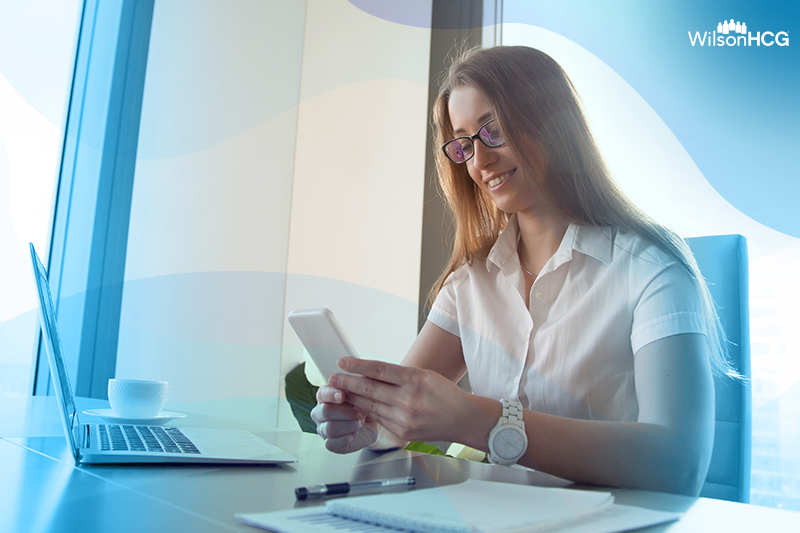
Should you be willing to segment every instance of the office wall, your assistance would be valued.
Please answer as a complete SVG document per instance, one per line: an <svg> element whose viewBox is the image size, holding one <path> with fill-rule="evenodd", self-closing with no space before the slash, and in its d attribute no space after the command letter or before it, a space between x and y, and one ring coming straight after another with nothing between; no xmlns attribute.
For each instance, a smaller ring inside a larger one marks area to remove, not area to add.
<svg viewBox="0 0 800 533"><path fill-rule="evenodd" d="M409 27L374 18L344 1L310 0L307 14L287 271L286 313L295 308L330 307L337 315L361 356L398 361L416 336L418 304L428 85L430 29ZM302 348L292 329L284 324L283 375L302 360Z"/></svg>
<svg viewBox="0 0 800 533"><path fill-rule="evenodd" d="M168 379L173 384L173 401L192 401L241 396L279 396L283 375L302 360L302 350L284 318L295 307L328 306L338 314L356 346L366 354L398 360L415 338L425 141L429 30L393 24L365 14L346 1L271 2L206 0L157 2L147 72L130 229L117 364L117 377Z"/></svg>

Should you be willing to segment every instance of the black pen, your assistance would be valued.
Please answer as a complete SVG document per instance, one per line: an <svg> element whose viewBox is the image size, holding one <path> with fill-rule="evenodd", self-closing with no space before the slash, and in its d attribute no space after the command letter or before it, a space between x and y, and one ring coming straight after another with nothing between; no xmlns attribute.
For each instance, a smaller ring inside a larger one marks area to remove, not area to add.
<svg viewBox="0 0 800 533"><path fill-rule="evenodd" d="M411 486L415 485L416 481L414 477L397 478L349 483L321 484L309 487L300 487L295 489L296 499L301 500L309 498L318 498L328 495L345 494L355 489L385 487L391 487L404 485Z"/></svg>

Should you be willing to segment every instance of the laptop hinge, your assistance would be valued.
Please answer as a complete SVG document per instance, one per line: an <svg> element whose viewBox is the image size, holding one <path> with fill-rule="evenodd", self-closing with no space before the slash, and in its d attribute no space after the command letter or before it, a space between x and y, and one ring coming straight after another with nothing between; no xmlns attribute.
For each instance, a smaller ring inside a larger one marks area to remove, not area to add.
<svg viewBox="0 0 800 533"><path fill-rule="evenodd" d="M89 449L90 447L90 425L88 424L84 424L85 430L84 440L83 447L85 449Z"/></svg>

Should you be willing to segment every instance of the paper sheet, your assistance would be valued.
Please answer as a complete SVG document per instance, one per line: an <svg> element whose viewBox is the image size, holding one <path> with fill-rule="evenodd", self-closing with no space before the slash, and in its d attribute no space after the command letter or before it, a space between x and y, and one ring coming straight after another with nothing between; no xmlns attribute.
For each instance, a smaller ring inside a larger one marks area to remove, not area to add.
<svg viewBox="0 0 800 533"><path fill-rule="evenodd" d="M417 531L408 525L424 516L429 525L439 519L444 530L459 530L478 533L507 531L520 532L539 531L573 533L610 533L630 530L678 519L682 515L621 505L612 505L613 497L611 493L537 487L473 480L461 484L407 492L332 499L325 506L307 507L280 512L236 514L237 518L248 524L277 533L383 533L398 532L397 525L408 531ZM352 508L364 514L354 516L380 516L383 524L398 524L393 528L334 515L334 507L337 514ZM395 517L394 522L385 520L386 517Z"/></svg>
<svg viewBox="0 0 800 533"><path fill-rule="evenodd" d="M325 507L319 506L268 513L237 514L237 518L250 525L277 533L397 533L397 530L375 525L353 521L331 515L325 511ZM650 510L643 508L615 504L607 510L576 523L555 528L550 531L562 533L613 533L631 530L676 520L680 518L681 514Z"/></svg>

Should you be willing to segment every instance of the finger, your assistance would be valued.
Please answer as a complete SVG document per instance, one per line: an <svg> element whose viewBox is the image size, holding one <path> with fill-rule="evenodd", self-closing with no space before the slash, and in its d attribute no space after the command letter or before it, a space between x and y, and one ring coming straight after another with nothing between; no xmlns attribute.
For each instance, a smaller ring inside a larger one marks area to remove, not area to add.
<svg viewBox="0 0 800 533"><path fill-rule="evenodd" d="M376 413L370 416L369 419L373 422L380 424L383 428L391 433L400 440L415 440L404 426L398 424L391 418L382 416Z"/></svg>
<svg viewBox="0 0 800 533"><path fill-rule="evenodd" d="M352 374L358 374L380 381L397 385L406 382L409 375L414 369L407 367L382 361L366 360L350 357L343 357L337 363L340 368L345 371Z"/></svg>
<svg viewBox="0 0 800 533"><path fill-rule="evenodd" d="M331 377L331 382L336 384L336 386L347 391L346 398L348 403L352 403L350 400L351 396L356 395L377 400L384 403L392 403L398 393L399 387L396 385L369 378L347 374L336 374Z"/></svg>
<svg viewBox="0 0 800 533"><path fill-rule="evenodd" d="M353 434L360 429L362 425L360 421L356 420L349 420L347 421L330 421L324 422L317 427L317 433L322 437L327 439L332 438L338 438L346 435Z"/></svg>
<svg viewBox="0 0 800 533"><path fill-rule="evenodd" d="M323 403L340 404L345 401L345 396L342 391L328 385L323 385L318 390L316 394L317 403Z"/></svg>
<svg viewBox="0 0 800 533"><path fill-rule="evenodd" d="M356 410L362 412L366 422L378 424L401 440L427 440L426 436L439 427L439 422L433 421L435 427L411 415L402 408L387 404L383 404L367 398L359 397L355 395L349 395L349 399L353 402Z"/></svg>
<svg viewBox="0 0 800 533"><path fill-rule="evenodd" d="M336 438L325 439L325 447L330 451L337 453L349 453L351 445L354 439L353 433L348 435Z"/></svg>
<svg viewBox="0 0 800 533"><path fill-rule="evenodd" d="M378 419L385 420L399 421L404 419L405 414L402 409L391 404L378 401L373 398L366 397L354 394L349 394L348 397L355 412L359 414L362 418L371 420L380 423Z"/></svg>
<svg viewBox="0 0 800 533"><path fill-rule="evenodd" d="M352 404L344 404L340 405L334 404L319 404L312 409L310 414L313 421L317 424L329 421L339 421L362 420L365 416L356 410Z"/></svg>

